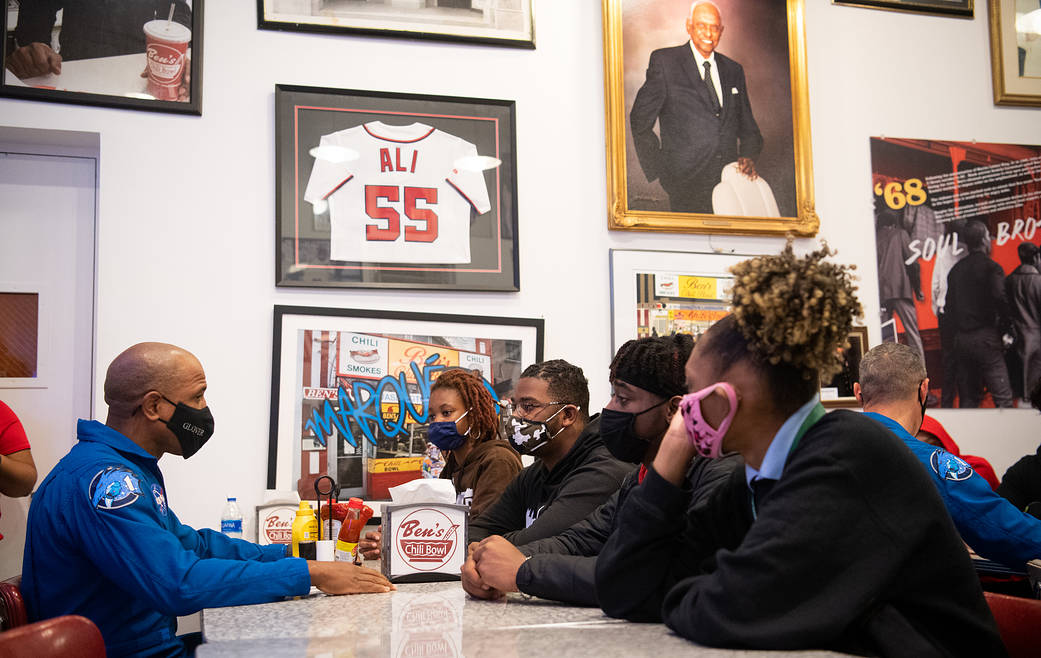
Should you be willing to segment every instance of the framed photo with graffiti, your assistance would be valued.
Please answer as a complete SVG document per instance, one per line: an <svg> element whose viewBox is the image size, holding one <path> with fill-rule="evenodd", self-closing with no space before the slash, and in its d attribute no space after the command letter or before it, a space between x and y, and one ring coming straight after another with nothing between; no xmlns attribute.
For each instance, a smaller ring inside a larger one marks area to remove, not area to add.
<svg viewBox="0 0 1041 658"><path fill-rule="evenodd" d="M337 287L519 291L517 197L514 101L450 97L277 85L276 90L276 285L296 287Z"/></svg>
<svg viewBox="0 0 1041 658"><path fill-rule="evenodd" d="M302 498L315 499L313 481L328 473L340 486L340 499L359 495L371 499L387 498L386 488L416 478L429 471L426 440L427 404L431 384L445 369L466 368L482 376L495 401L509 396L524 367L543 359L544 323L543 319L452 315L336 308L274 306L272 382L267 488L298 491Z"/></svg>

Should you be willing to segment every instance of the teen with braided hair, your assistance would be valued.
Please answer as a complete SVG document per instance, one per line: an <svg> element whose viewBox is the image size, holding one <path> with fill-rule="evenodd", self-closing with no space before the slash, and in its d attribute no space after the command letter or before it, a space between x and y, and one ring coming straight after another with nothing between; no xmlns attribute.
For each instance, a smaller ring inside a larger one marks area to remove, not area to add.
<svg viewBox="0 0 1041 658"><path fill-rule="evenodd" d="M693 345L693 338L685 333L668 337L650 337L628 341L620 347L610 366L611 399L600 416L600 434L604 444L614 457L630 465L631 470L616 493L585 518L558 534L515 546L508 540L495 534L474 545L461 573L464 590L478 598L501 598L506 592L519 591L543 598L591 606L597 605L594 577L597 556L611 534L619 530L618 511L630 491L643 479L685 391L684 368ZM723 460L695 459L686 479L693 492L691 506L709 496L741 464L735 454Z"/></svg>
<svg viewBox="0 0 1041 658"><path fill-rule="evenodd" d="M499 424L494 401L480 377L464 369L452 369L441 374L431 388L429 403L429 439L446 457L446 464L439 477L453 481L457 494L457 503L470 506L470 520L480 516L482 512L497 500L509 482L520 472L522 465L518 455L498 433Z"/></svg>
<svg viewBox="0 0 1041 658"><path fill-rule="evenodd" d="M618 516L625 533L613 533L596 562L597 597L607 614L635 621L663 621L680 635L709 646L783 650L819 648L873 655L1006 655L966 551L934 487L913 455L885 428L861 414L841 409L826 415L818 400L818 381L832 373L854 317L860 313L849 268L826 262L827 247L797 259L789 244L780 255L758 257L734 266L733 313L713 325L698 341L686 365L687 395L683 398L644 481L630 493ZM696 455L715 457L724 452L739 452L746 464L701 507L689 513L685 473Z"/></svg>

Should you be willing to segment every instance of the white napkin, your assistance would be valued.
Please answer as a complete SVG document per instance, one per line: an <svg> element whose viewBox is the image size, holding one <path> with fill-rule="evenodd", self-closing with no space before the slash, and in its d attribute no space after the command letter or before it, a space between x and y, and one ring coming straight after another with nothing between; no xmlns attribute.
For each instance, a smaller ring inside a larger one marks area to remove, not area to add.
<svg viewBox="0 0 1041 658"><path fill-rule="evenodd" d="M445 479L426 479L420 478L388 489L394 504L440 503L447 504L454 504L456 500L456 493L452 481Z"/></svg>
<svg viewBox="0 0 1041 658"><path fill-rule="evenodd" d="M300 499L298 491L282 491L271 489L266 489L263 495L261 504L280 503L299 505Z"/></svg>

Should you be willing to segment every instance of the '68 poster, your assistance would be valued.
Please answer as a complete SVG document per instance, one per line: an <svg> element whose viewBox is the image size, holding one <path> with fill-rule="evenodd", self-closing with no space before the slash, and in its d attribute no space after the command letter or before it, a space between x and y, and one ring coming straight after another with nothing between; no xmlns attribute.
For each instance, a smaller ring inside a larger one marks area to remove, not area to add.
<svg viewBox="0 0 1041 658"><path fill-rule="evenodd" d="M930 381L929 406L969 408L1027 406L1025 399L1041 377L1041 226L1041 146L893 138L871 138L872 184L875 200L875 232L883 340L898 340L918 350L924 358Z"/></svg>

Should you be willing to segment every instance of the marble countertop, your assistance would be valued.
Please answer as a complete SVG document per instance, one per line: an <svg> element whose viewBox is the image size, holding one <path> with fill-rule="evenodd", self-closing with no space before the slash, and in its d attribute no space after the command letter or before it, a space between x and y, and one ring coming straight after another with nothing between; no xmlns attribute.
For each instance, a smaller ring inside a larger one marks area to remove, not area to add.
<svg viewBox="0 0 1041 658"><path fill-rule="evenodd" d="M265 604L208 609L202 613L202 632L206 643L198 648L197 656L357 656L470 656L493 655L499 658L539 655L594 656L598 657L684 654L710 657L767 656L772 655L837 656L829 651L795 653L738 651L701 648L672 633L663 624L635 624L606 617L599 609L578 607L516 594L499 601L479 601L466 596L458 582L399 584L397 592L334 597L318 593L301 599Z"/></svg>

